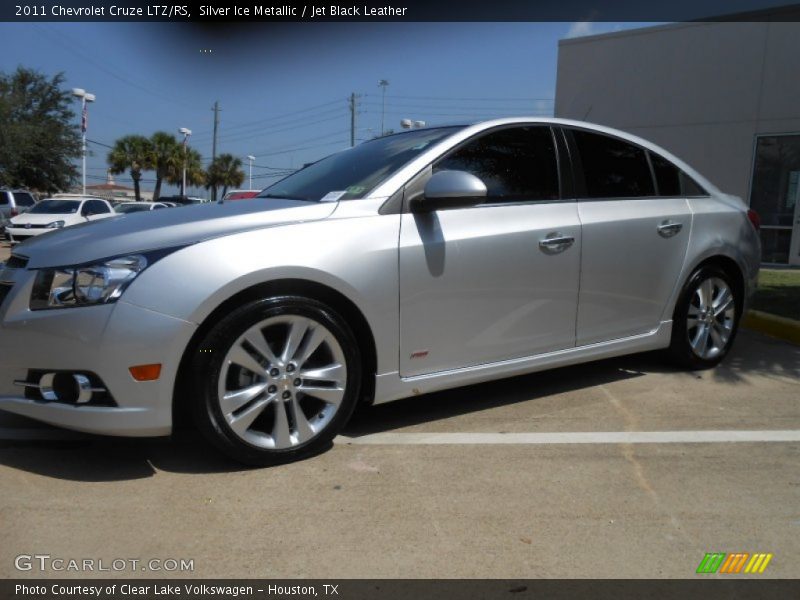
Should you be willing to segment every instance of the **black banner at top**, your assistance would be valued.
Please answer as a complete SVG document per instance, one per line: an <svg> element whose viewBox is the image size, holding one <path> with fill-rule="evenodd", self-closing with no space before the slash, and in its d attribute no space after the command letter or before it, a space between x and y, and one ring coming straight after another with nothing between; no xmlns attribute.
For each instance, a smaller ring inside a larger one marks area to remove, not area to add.
<svg viewBox="0 0 800 600"><path fill-rule="evenodd" d="M657 3L638 0L397 0L333 0L284 1L279 4L252 0L205 0L198 2L175 0L175 4L161 4L156 0L15 0L0 4L0 20L12 22L94 21L127 22L227 22L231 23L264 22L346 22L395 21L399 22L536 21L604 21L655 22L700 20L705 21L800 21L800 5L766 0L675 0Z"/></svg>

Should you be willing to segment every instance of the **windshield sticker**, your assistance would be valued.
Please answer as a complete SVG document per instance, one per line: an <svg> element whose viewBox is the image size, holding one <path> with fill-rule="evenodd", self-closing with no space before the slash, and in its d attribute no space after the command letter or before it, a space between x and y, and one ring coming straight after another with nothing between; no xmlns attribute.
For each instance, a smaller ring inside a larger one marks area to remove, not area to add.
<svg viewBox="0 0 800 600"><path fill-rule="evenodd" d="M320 199L320 202L333 202L338 201L341 197L347 193L346 191L333 191L328 193Z"/></svg>
<svg viewBox="0 0 800 600"><path fill-rule="evenodd" d="M353 195L362 193L365 189L365 187L363 186L351 186L346 189L346 193L349 194L353 194Z"/></svg>
<svg viewBox="0 0 800 600"><path fill-rule="evenodd" d="M424 141L419 144L411 148L411 149L415 151L424 149L428 144L429 146L430 141Z"/></svg>

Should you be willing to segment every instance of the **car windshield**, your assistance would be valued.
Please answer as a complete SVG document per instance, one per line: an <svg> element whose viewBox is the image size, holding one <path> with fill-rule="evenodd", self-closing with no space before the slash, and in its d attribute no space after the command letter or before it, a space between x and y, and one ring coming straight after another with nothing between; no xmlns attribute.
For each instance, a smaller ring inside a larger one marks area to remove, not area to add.
<svg viewBox="0 0 800 600"><path fill-rule="evenodd" d="M313 201L328 201L358 199L364 197L381 182L404 166L422 152L462 128L460 127L440 127L442 128L423 129L390 135L365 142L353 148L331 155L296 172L262 191L258 198L280 198Z"/></svg>
<svg viewBox="0 0 800 600"><path fill-rule="evenodd" d="M50 200L43 200L29 210L29 214L76 214L80 207L81 201L77 200L69 200L54 199Z"/></svg>
<svg viewBox="0 0 800 600"><path fill-rule="evenodd" d="M123 204L116 207L115 211L119 213L129 213L147 211L151 210L150 205L140 204Z"/></svg>

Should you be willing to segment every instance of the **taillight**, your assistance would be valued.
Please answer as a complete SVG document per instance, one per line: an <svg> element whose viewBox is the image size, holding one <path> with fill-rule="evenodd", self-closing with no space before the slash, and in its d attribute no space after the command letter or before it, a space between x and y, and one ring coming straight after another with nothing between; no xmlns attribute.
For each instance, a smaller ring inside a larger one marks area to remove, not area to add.
<svg viewBox="0 0 800 600"><path fill-rule="evenodd" d="M760 231L761 221L759 214L754 210L750 209L747 211L747 215L750 221L756 230L756 231Z"/></svg>
<svg viewBox="0 0 800 600"><path fill-rule="evenodd" d="M10 211L10 217L14 217L19 215L19 211L17 209L13 208Z"/></svg>

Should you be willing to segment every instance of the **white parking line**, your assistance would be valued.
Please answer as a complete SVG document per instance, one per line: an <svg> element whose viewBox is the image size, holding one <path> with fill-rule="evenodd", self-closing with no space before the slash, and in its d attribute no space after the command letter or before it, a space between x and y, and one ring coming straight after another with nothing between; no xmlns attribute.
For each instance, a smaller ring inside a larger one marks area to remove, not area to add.
<svg viewBox="0 0 800 600"><path fill-rule="evenodd" d="M336 437L336 443L362 445L439 445L450 444L473 445L500 444L608 444L653 443L657 444L674 443L722 443L745 442L800 442L800 430L707 430L703 431L590 432L518 433L404 433L386 432L353 437L343 436Z"/></svg>

